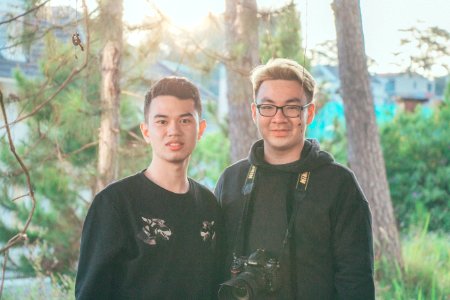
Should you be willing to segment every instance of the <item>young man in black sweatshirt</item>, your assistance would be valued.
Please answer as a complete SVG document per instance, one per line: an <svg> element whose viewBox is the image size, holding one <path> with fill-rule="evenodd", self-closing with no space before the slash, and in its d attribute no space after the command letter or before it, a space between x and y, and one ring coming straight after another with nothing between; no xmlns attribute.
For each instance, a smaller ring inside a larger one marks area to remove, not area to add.
<svg viewBox="0 0 450 300"><path fill-rule="evenodd" d="M111 184L95 196L85 221L83 229L75 293L77 299L215 299L217 286L217 249L216 245L220 224L220 217L217 203L213 194L205 187L186 176L190 156L206 127L205 120L201 120L201 104L198 89L187 79L179 77L166 77L154 84L145 96L144 121L140 126L143 137L152 148L152 160L145 170Z"/></svg>
<svg viewBox="0 0 450 300"><path fill-rule="evenodd" d="M320 150L318 141L305 139L306 128L313 120L315 109L313 101L315 82L309 72L293 60L275 59L254 69L251 76L254 92L254 101L251 106L253 119L262 138L253 145L248 158L240 161L226 169L217 183L215 193L224 212L228 259L227 266L234 269L234 273L241 273L223 285L219 293L225 299L235 299L246 294L252 299L354 299L369 300L374 299L373 260L371 220L369 205L352 171L336 162L330 154ZM244 260L253 254L268 257L263 259L250 259L246 266L237 267L230 262Z"/></svg>

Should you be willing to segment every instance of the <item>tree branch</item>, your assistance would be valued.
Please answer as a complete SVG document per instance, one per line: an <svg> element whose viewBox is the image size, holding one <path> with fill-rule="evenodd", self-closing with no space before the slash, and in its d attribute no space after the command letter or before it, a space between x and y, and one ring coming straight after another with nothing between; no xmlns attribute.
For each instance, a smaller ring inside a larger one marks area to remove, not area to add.
<svg viewBox="0 0 450 300"><path fill-rule="evenodd" d="M52 95L43 102L37 106L29 113L23 116L18 118L10 123L5 123L5 125L0 127L1 130L7 125L13 125L36 114L38 112L56 97L72 80L72 79L86 67L88 63L90 44L90 37L88 21L88 17L87 8L85 0L83 0L84 16L86 31L86 48L85 59L81 67L73 70L62 84L58 88Z"/></svg>
<svg viewBox="0 0 450 300"><path fill-rule="evenodd" d="M16 16L10 19L3 21L0 22L0 25L4 24L9 23L18 19L34 11L39 9L51 0L46 0L41 4L30 9L22 14Z"/></svg>
<svg viewBox="0 0 450 300"><path fill-rule="evenodd" d="M6 250L4 254L4 259L2 269L2 273L0 287L0 300L2 297L2 295L4 283L4 279L6 270L6 266L8 258L8 253ZM1 94L1 90L0 92Z"/></svg>
<svg viewBox="0 0 450 300"><path fill-rule="evenodd" d="M0 253L4 253L4 260L2 270L2 274L0 286L0 299L2 295L4 283L4 278L6 270L8 249L27 239L27 235L26 233L33 217L36 206L36 202L29 172L21 158L16 152L10 129L10 123L9 125L3 98L3 94L0 89L0 104L5 125L0 128L6 128L10 149L25 174L30 197L32 201L32 206L24 226L22 230L10 239L5 246L0 249ZM52 95L45 101L35 108L32 112L27 115L15 120L12 124L14 124L37 113L43 107L53 99L55 98L58 93L62 91L65 86L71 81L74 76L87 66L89 51L89 38L88 19L86 2L83 0L83 5L86 30L87 34L86 53L84 63L81 68L75 69L72 72L61 85L53 95Z"/></svg>
<svg viewBox="0 0 450 300"><path fill-rule="evenodd" d="M19 233L9 240L5 246L0 249L0 253L6 253L9 248L22 241L26 239L26 232L31 221L31 219L34 213L36 202L34 195L34 190L33 192L30 176L27 168L20 157L15 150L15 148L8 123L5 106L4 105L2 92L0 90L0 104L3 115L7 133L10 149L13 154L18 162L21 166L24 171L26 177L27 185L29 190L29 194L32 200L32 207L29 214L28 218L23 228Z"/></svg>

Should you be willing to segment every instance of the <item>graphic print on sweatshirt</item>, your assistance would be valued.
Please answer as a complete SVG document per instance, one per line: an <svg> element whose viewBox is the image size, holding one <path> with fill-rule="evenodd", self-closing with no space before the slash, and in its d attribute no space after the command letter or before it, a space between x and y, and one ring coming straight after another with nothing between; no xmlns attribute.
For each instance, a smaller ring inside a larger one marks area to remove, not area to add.
<svg viewBox="0 0 450 300"><path fill-rule="evenodd" d="M215 230L214 221L208 222L210 221L204 221L203 220L201 229L200 234L201 237L204 242L213 241L215 240Z"/></svg>
<svg viewBox="0 0 450 300"><path fill-rule="evenodd" d="M165 224L165 220L159 219L153 218L155 219L141 217L144 223L142 230L137 236L139 238L145 243L152 246L157 244L158 242L167 241L171 238L172 232L170 228Z"/></svg>

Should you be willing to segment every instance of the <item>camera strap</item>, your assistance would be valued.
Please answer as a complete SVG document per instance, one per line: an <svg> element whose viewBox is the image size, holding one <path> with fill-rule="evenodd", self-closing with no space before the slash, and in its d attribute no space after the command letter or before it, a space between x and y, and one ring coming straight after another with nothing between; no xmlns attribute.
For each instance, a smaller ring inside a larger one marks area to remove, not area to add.
<svg viewBox="0 0 450 300"><path fill-rule="evenodd" d="M310 172L303 172L298 175L294 197L295 200L290 218L283 242L282 248L284 249L287 244L291 238L294 226L297 213L301 202L306 196L306 192L310 174Z"/></svg>
<svg viewBox="0 0 450 300"><path fill-rule="evenodd" d="M245 237L244 224L248 215L248 211L250 206L251 196L255 183L257 167L251 164L242 190L244 198L243 208L237 231L236 240L234 247L233 254L236 257L241 257L244 253L244 239ZM293 229L297 213L300 203L306 196L306 192L310 174L310 172L301 172L298 176L296 184L295 199L291 215L289 219L288 224L282 246L282 253L292 236Z"/></svg>
<svg viewBox="0 0 450 300"><path fill-rule="evenodd" d="M241 257L244 253L244 238L245 234L244 229L244 222L246 222L246 218L248 214L250 203L251 194L253 189L255 178L257 167L251 164L242 190L242 194L244 195L244 201L243 208L241 216L239 223L235 242L233 252L233 257Z"/></svg>

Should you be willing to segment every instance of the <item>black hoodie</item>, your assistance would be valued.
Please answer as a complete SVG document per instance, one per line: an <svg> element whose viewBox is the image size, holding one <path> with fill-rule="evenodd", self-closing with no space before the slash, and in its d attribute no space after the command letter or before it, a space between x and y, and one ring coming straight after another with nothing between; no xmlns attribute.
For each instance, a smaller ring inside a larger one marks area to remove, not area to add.
<svg viewBox="0 0 450 300"><path fill-rule="evenodd" d="M321 150L316 140L306 140L299 160L288 164L272 165L264 161L263 141L261 139L252 146L248 159L242 160L227 168L218 181L215 193L224 211L227 236L227 268L229 268L238 235L238 225L242 215L244 200L242 189L251 164L257 167L254 186L251 196L249 210L243 222L244 234L243 255L248 256L257 249L265 249L268 254L278 259L281 263L281 287L276 293L269 295L259 295L257 299L362 299L367 300L374 299L372 234L370 209L367 202L352 171L334 161L331 155ZM295 219L293 234L294 241L283 249L282 244L289 219L293 210L295 187L299 173L310 172L306 196L299 204Z"/></svg>

